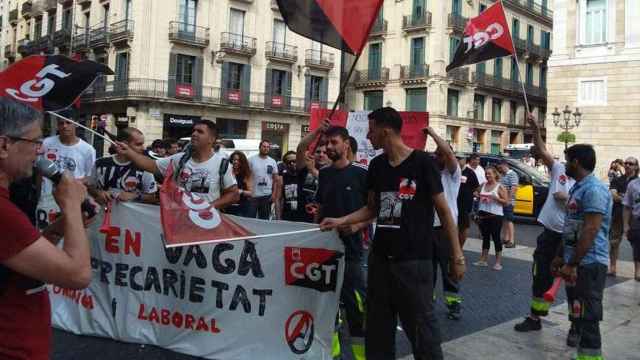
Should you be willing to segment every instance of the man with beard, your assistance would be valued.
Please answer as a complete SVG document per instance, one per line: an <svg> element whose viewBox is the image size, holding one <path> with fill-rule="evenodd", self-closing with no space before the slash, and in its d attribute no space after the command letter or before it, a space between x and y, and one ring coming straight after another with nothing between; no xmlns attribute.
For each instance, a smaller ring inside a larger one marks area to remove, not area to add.
<svg viewBox="0 0 640 360"><path fill-rule="evenodd" d="M253 218L257 217L263 220L268 220L271 213L271 205L278 202L279 182L278 169L276 161L269 156L271 144L268 140L261 140L259 147L259 154L252 156L248 159L252 174L254 187L249 216Z"/></svg>
<svg viewBox="0 0 640 360"><path fill-rule="evenodd" d="M157 203L156 195L157 187L153 174L139 169L132 164L125 156L118 154L101 158L96 161L90 180L89 193L102 205L113 199L119 201L134 201L152 204ZM119 131L117 140L125 143L134 151L143 154L144 150L144 136L140 130L130 127Z"/></svg>
<svg viewBox="0 0 640 360"><path fill-rule="evenodd" d="M90 175L96 159L96 151L91 145L79 138L76 134L76 125L69 121L58 119L57 127L58 131L58 135L49 137L44 140L42 146L41 153L44 158L54 162L60 169L69 171L75 179L86 181ZM40 197L37 212L37 227L42 230L58 216L59 209L53 197L53 185L52 181L46 178L41 178L41 186ZM72 118L73 113L70 109L59 113L68 118Z"/></svg>
<svg viewBox="0 0 640 360"><path fill-rule="evenodd" d="M610 236L610 264L608 276L616 276L617 268L617 262L619 250L619 246L622 239L623 231L623 200L629 183L636 179L640 170L638 166L638 159L634 157L628 157L624 162L624 175L615 178L610 184L610 190L614 203L612 213L612 218Z"/></svg>
<svg viewBox="0 0 640 360"><path fill-rule="evenodd" d="M351 162L348 157L350 151L348 131L343 127L333 126L324 131L327 142L327 156L333 161L332 166L320 169L319 184L316 200L318 204L318 218L345 216L365 206L367 198L366 182L367 174L366 168L359 164ZM366 288L362 265L363 253L362 230L368 226L369 222L361 222L351 225L341 226L338 230L345 247L345 263L344 280L341 295L341 301L344 305L349 329L352 351L356 360L364 360L364 305L366 301ZM338 338L334 333L333 354L334 358L340 354Z"/></svg>
<svg viewBox="0 0 640 360"><path fill-rule="evenodd" d="M596 152L590 144L576 144L565 150L566 166L566 174L576 181L569 194L562 237L563 245L563 256L554 258L551 270L565 280L570 317L579 340L576 360L602 360L600 322L603 318L603 298L609 254L608 236L612 209L612 199L607 187L593 173L596 163Z"/></svg>
<svg viewBox="0 0 640 360"><path fill-rule="evenodd" d="M434 213L434 229L436 232L436 240L433 244L434 248L433 259L433 283L434 289L437 281L437 270L439 265L442 277L443 290L446 304L448 311L448 318L452 320L459 320L461 315L461 308L462 298L459 294L459 284L457 280L449 276L449 260L451 256L451 249L445 232L438 216ZM430 126L423 130L423 131L434 140L437 146L435 154L435 159L441 176L441 180L446 200L451 210L453 221L457 220L458 216L457 199L461 183L461 169L450 145L435 132Z"/></svg>

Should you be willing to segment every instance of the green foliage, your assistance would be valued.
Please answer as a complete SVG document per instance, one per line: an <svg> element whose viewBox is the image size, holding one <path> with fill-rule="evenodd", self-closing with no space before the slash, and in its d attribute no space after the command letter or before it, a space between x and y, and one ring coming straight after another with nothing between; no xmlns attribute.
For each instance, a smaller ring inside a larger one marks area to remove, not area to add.
<svg viewBox="0 0 640 360"><path fill-rule="evenodd" d="M557 136L557 140L558 142L567 143L574 143L576 142L576 138L574 134L570 132L566 131L561 133Z"/></svg>

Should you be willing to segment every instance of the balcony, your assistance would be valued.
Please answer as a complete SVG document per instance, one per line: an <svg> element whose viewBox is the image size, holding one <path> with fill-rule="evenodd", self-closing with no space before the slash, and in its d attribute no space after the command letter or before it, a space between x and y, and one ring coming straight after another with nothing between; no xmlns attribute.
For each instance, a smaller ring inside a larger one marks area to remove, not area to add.
<svg viewBox="0 0 640 360"><path fill-rule="evenodd" d="M553 18L553 12L546 6L540 4L533 0L503 0L505 6L522 14L535 18L549 26L551 26Z"/></svg>
<svg viewBox="0 0 640 360"><path fill-rule="evenodd" d="M9 12L9 23L12 25L17 25L18 21L18 9L14 9Z"/></svg>
<svg viewBox="0 0 640 360"><path fill-rule="evenodd" d="M6 45L4 49L4 54L6 59L10 59L11 60L15 59L16 55L14 47L11 45Z"/></svg>
<svg viewBox="0 0 640 360"><path fill-rule="evenodd" d="M523 55L525 58L535 60L542 61L547 61L551 54L551 50L535 44L527 40L513 37L513 39L516 50L519 55Z"/></svg>
<svg viewBox="0 0 640 360"><path fill-rule="evenodd" d="M306 66L322 70L331 70L334 66L334 54L332 53L324 52L321 50L307 49L305 52L305 64Z"/></svg>
<svg viewBox="0 0 640 360"><path fill-rule="evenodd" d="M89 34L87 33L82 33L84 34L79 34L73 37L73 50L77 52L85 52L89 50Z"/></svg>
<svg viewBox="0 0 640 360"><path fill-rule="evenodd" d="M109 41L116 46L127 46L129 42L133 40L134 30L134 20L125 19L114 23L110 25L109 32Z"/></svg>
<svg viewBox="0 0 640 360"><path fill-rule="evenodd" d="M50 35L45 35L34 41L35 43L35 48L37 52L41 52L45 54L51 54L55 51L54 50L53 42Z"/></svg>
<svg viewBox="0 0 640 360"><path fill-rule="evenodd" d="M58 0L57 3L65 7L72 4L73 2L73 0Z"/></svg>
<svg viewBox="0 0 640 360"><path fill-rule="evenodd" d="M19 41L17 50L23 58L33 54L34 50L32 42L28 39L27 40L26 38Z"/></svg>
<svg viewBox="0 0 640 360"><path fill-rule="evenodd" d="M468 18L462 16L458 14L450 13L448 16L448 28L452 29L453 34L454 33L463 33L465 28L468 21Z"/></svg>
<svg viewBox="0 0 640 360"><path fill-rule="evenodd" d="M429 76L429 64L412 64L414 65L404 66L401 67L400 78L402 85L420 84L424 84Z"/></svg>
<svg viewBox="0 0 640 360"><path fill-rule="evenodd" d="M193 24L189 24L181 22L172 21L169 25L169 40L172 42L200 48L205 48L209 45L210 37L209 28L197 26Z"/></svg>
<svg viewBox="0 0 640 360"><path fill-rule="evenodd" d="M22 17L26 20L29 20L33 15L33 5L31 1L27 1L23 3L21 7L21 13Z"/></svg>
<svg viewBox="0 0 640 360"><path fill-rule="evenodd" d="M265 57L271 61L282 62L282 63L293 64L297 62L298 57L297 53L298 49L297 46L294 46L272 41L267 41L265 47Z"/></svg>
<svg viewBox="0 0 640 360"><path fill-rule="evenodd" d="M82 7L86 6L90 6L90 5L92 1L93 0L77 0L77 5L84 6Z"/></svg>
<svg viewBox="0 0 640 360"><path fill-rule="evenodd" d="M432 13L427 11L426 12L405 16L403 16L403 21L402 28L406 33L416 31L424 31L432 26Z"/></svg>
<svg viewBox="0 0 640 360"><path fill-rule="evenodd" d="M465 84L469 83L469 69L467 68L457 68L447 72L447 76L452 82L460 84Z"/></svg>
<svg viewBox="0 0 640 360"><path fill-rule="evenodd" d="M388 25L388 21L386 20L381 20L377 19L374 23L370 31L369 36L370 37L378 37L382 36L387 33Z"/></svg>
<svg viewBox="0 0 640 360"><path fill-rule="evenodd" d="M256 38L234 33L227 32L223 32L221 35L220 51L223 51L243 56L251 57L256 54Z"/></svg>
<svg viewBox="0 0 640 360"><path fill-rule="evenodd" d="M99 25L92 27L89 32L89 46L95 51L105 50L108 46L109 34L105 25L99 23Z"/></svg>
<svg viewBox="0 0 640 360"><path fill-rule="evenodd" d="M516 80L497 77L491 74L481 73L473 73L473 79L479 88L483 88L489 90L494 93L514 98L523 98L522 89L522 83ZM537 86L525 84L525 88L529 97L539 101L546 101L546 89Z"/></svg>
<svg viewBox="0 0 640 360"><path fill-rule="evenodd" d="M53 45L56 47L64 49L68 48L71 44L71 30L69 29L62 29L55 32L53 38Z"/></svg>
<svg viewBox="0 0 640 360"><path fill-rule="evenodd" d="M354 84L356 88L384 87L389 80L389 68L373 68L369 69L355 72Z"/></svg>
<svg viewBox="0 0 640 360"><path fill-rule="evenodd" d="M56 11L58 3L56 0L45 0L44 3L44 10L48 12Z"/></svg>
<svg viewBox="0 0 640 360"><path fill-rule="evenodd" d="M312 108L325 108L332 107L332 103L293 97L223 88L204 86L195 90L192 84L178 84L165 80L137 78L122 80L107 81L102 76L91 87L84 92L82 98L82 102L100 102L150 100L157 100L172 101L180 103L196 103L203 106L225 106L281 112L294 113L307 116ZM184 93L176 92L177 87L184 88L189 88L193 95L185 98Z"/></svg>

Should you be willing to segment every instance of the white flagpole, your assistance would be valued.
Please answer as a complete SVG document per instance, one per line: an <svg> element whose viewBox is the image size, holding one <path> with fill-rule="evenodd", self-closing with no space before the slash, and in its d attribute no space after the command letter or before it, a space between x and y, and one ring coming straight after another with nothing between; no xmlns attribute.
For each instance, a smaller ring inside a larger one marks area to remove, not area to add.
<svg viewBox="0 0 640 360"><path fill-rule="evenodd" d="M103 139L107 142L111 144L116 145L115 142L110 139L102 134L75 121L52 111L47 111L47 113L66 121L68 121L86 130Z"/></svg>
<svg viewBox="0 0 640 360"><path fill-rule="evenodd" d="M320 231L320 226L315 228L277 233L267 234L255 235L239 237L222 239L210 240L204 240L193 242L174 244L167 244L165 241L165 247L168 248L187 246L221 242L234 241L254 239L271 237L278 236L291 235L312 232Z"/></svg>
<svg viewBox="0 0 640 360"><path fill-rule="evenodd" d="M518 70L518 74L523 93L525 104L526 109L527 113L526 116L528 116L531 111L529 105L525 87L524 81L520 81L523 79L517 54L517 50L514 43L513 36L512 32L510 30L510 35L512 44L513 52L514 50L512 57L515 59ZM503 12L503 16L504 14L504 4L500 1ZM505 18L506 20L506 15Z"/></svg>

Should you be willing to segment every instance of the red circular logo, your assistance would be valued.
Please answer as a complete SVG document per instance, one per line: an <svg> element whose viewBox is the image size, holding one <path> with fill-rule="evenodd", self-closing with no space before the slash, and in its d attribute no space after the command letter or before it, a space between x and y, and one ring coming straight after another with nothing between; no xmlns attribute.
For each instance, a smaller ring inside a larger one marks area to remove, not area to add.
<svg viewBox="0 0 640 360"><path fill-rule="evenodd" d="M314 328L313 317L309 312L302 310L298 310L291 315L287 320L285 324L285 338L292 352L296 354L304 354L311 348L314 336Z"/></svg>

